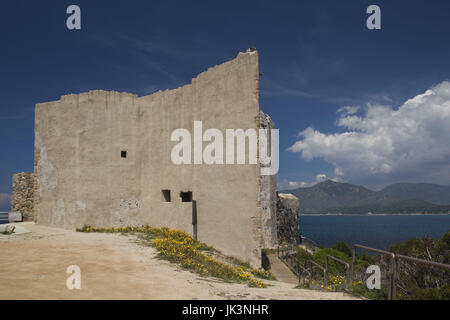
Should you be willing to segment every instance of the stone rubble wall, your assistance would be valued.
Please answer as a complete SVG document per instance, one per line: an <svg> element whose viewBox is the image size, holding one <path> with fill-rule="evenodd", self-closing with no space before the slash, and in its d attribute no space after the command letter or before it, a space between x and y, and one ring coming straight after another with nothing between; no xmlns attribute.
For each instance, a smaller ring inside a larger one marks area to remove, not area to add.
<svg viewBox="0 0 450 320"><path fill-rule="evenodd" d="M299 199L292 194L288 194L278 193L277 196L277 233L279 245L283 243L289 244L297 244L299 237Z"/></svg>
<svg viewBox="0 0 450 320"><path fill-rule="evenodd" d="M21 212L23 217L23 221L34 221L34 187L35 181L34 174L29 172L21 172L13 175L12 186L11 211L16 211Z"/></svg>
<svg viewBox="0 0 450 320"><path fill-rule="evenodd" d="M259 204L262 210L261 219L261 244L262 248L276 248L278 242L277 238L276 211L277 196L276 191L276 175L260 175L260 181ZM259 128L264 129L274 129L275 127L274 123L270 117L262 111L260 111L259 120Z"/></svg>

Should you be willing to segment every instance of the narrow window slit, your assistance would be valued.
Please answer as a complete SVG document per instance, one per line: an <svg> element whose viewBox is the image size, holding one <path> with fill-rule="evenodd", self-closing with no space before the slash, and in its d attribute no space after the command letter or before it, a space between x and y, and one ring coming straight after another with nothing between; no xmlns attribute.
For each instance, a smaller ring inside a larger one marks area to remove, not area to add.
<svg viewBox="0 0 450 320"><path fill-rule="evenodd" d="M164 202L171 202L171 197L170 190L166 189L164 189L163 191L162 189L163 201Z"/></svg>

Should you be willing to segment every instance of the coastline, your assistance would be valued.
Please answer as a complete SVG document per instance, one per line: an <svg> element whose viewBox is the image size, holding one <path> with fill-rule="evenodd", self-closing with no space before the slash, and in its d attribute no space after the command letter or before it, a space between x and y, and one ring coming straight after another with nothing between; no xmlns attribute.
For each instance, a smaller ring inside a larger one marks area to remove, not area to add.
<svg viewBox="0 0 450 320"><path fill-rule="evenodd" d="M372 213L374 214L352 214L338 213L318 214L301 214L300 212L299 216L351 216L443 216L450 215L450 213L400 213L390 214L388 213L378 214Z"/></svg>
<svg viewBox="0 0 450 320"><path fill-rule="evenodd" d="M339 242L345 242L350 245L359 244L381 249L385 249L393 244L414 238L420 238L425 236L433 238L440 238L445 232L450 231L450 215L446 214L390 214L368 215L344 214L340 215L332 214L312 214L299 216L299 227L304 236L312 240L321 246L330 247Z"/></svg>

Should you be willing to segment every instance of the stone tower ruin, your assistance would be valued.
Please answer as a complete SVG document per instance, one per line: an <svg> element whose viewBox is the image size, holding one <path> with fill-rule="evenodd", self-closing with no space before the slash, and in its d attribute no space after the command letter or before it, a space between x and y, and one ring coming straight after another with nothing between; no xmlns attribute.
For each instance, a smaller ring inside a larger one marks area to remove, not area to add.
<svg viewBox="0 0 450 320"><path fill-rule="evenodd" d="M237 257L256 267L260 267L261 247L272 247L277 244L276 225L276 176L261 176L259 164L235 165L177 165L171 162L171 133L178 128L185 128L193 132L193 121L202 121L204 127L225 130L229 128L258 129L262 126L273 126L272 120L259 109L259 78L258 55L257 50L249 50L232 60L211 68L195 77L191 83L176 89L161 91L142 97L129 93L98 90L62 96L60 100L37 104L35 110L35 182L34 213L38 224L72 229L85 225L103 227L148 224L154 226L166 226L193 234L193 200L196 204L196 232L199 240L214 246L225 254Z"/></svg>

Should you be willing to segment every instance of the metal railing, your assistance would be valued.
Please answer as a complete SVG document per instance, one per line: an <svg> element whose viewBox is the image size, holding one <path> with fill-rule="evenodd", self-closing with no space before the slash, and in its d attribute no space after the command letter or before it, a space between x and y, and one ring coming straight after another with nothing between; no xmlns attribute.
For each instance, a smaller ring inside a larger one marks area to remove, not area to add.
<svg viewBox="0 0 450 320"><path fill-rule="evenodd" d="M7 212L0 212L0 223L3 222L9 222L9 215L8 217L9 213Z"/></svg>
<svg viewBox="0 0 450 320"><path fill-rule="evenodd" d="M355 244L353 248L352 260L351 273L351 278L354 279L355 277L356 252L357 248L377 253L384 255L390 256L392 260L391 263L391 267L388 273L388 279L389 283L388 288L388 300L393 300L396 295L396 288L394 284L397 270L396 265L395 254L391 252L379 249L369 247L357 244Z"/></svg>
<svg viewBox="0 0 450 320"><path fill-rule="evenodd" d="M277 255L280 260L281 261L298 277L300 278L300 264L298 260L295 256L295 252L293 249L293 245L287 245L283 246L278 246L277 249Z"/></svg>
<svg viewBox="0 0 450 320"><path fill-rule="evenodd" d="M450 270L450 265L422 259L411 257L395 253L365 246L361 245L355 244L353 249L352 266L352 277L356 276L355 275L356 251L357 247L358 248L369 251L382 254L391 258L391 267L388 273L389 284L388 287L388 300L397 300L397 281L399 274L398 268L398 264L399 260L405 260L420 263L437 267L445 269Z"/></svg>
<svg viewBox="0 0 450 320"><path fill-rule="evenodd" d="M300 245L304 245L306 249L312 252L314 252L317 248L318 246L313 240L306 237L302 237L301 240L302 240L300 244Z"/></svg>
<svg viewBox="0 0 450 320"><path fill-rule="evenodd" d="M315 269L320 269L323 273L323 283L325 288L328 284L329 276L329 259L339 263L345 266L346 291L351 291L353 286L353 282L356 278L355 265L356 267L356 250L359 249L377 253L389 257L389 261L390 267L387 273L388 286L388 300L393 300L397 299L397 280L399 275L398 264L399 260L404 260L419 263L450 270L450 265L446 264L407 256L379 249L368 247L363 245L355 244L353 248L351 265L345 261L331 255L326 255L325 260L325 267L312 260L308 259L300 261L296 255L293 245L278 246L277 251L278 258L298 277L300 283L303 279L308 279L311 285L315 274Z"/></svg>
<svg viewBox="0 0 450 320"><path fill-rule="evenodd" d="M310 282L312 285L314 270L314 268L317 268L323 271L323 283L325 288L328 284L328 270L324 267L312 260L307 260L308 265L309 263L310 271Z"/></svg>
<svg viewBox="0 0 450 320"><path fill-rule="evenodd" d="M289 246L278 246L277 251L278 257L298 278L300 284L304 279L308 279L309 283L312 284L315 269L319 269L323 272L323 276L324 286L326 286L328 282L328 276L326 268L322 266L314 261L310 259L304 261L300 261L296 256L296 252L293 248L293 244ZM305 272L307 275L305 278L303 275Z"/></svg>
<svg viewBox="0 0 450 320"><path fill-rule="evenodd" d="M346 277L345 275L346 281L345 288L346 290L350 290L351 289L352 279L352 275L350 267L350 264L342 260L331 255L326 255L325 260L326 277L328 278L329 266L329 259L331 259L339 263L344 265L346 268L346 273L345 271Z"/></svg>

